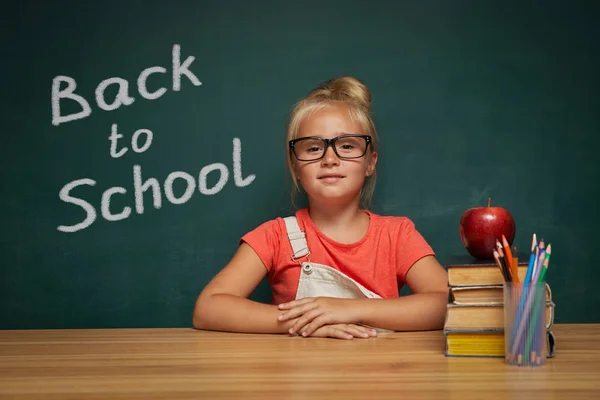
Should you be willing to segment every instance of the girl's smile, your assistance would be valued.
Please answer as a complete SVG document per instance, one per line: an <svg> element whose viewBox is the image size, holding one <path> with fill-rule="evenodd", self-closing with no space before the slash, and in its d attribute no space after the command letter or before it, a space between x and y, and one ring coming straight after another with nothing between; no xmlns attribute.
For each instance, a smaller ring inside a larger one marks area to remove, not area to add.
<svg viewBox="0 0 600 400"><path fill-rule="evenodd" d="M327 173L317 177L325 183L330 184L335 184L345 178L342 174L331 173Z"/></svg>

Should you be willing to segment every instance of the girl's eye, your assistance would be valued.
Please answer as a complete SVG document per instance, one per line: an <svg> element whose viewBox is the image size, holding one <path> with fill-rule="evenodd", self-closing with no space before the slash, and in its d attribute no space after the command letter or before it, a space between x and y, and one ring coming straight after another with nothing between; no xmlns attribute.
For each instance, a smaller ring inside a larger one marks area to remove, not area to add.
<svg viewBox="0 0 600 400"><path fill-rule="evenodd" d="M307 149L308 152L317 152L322 150L320 148L316 146L312 146Z"/></svg>

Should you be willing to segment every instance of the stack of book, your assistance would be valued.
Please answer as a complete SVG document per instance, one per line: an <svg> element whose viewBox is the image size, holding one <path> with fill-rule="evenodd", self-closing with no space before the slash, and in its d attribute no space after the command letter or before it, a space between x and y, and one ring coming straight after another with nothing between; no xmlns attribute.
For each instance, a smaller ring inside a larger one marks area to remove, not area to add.
<svg viewBox="0 0 600 400"><path fill-rule="evenodd" d="M467 256L456 256L447 260L446 265L449 283L449 296L444 331L446 343L445 356L504 357L505 352L504 343L504 310L503 285L504 279L500 270L494 260L477 260ZM555 345L555 338L552 332L555 305L552 300L550 285L546 284L546 339L547 357L553 357ZM529 257L525 254L519 254L518 272L521 282L525 279Z"/></svg>

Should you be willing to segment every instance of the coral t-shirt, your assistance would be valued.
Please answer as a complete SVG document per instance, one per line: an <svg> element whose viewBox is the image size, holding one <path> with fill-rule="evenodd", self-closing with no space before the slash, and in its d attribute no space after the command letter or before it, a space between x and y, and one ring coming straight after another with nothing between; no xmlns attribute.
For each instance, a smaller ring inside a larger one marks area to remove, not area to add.
<svg viewBox="0 0 600 400"><path fill-rule="evenodd" d="M404 285L407 273L414 263L425 256L435 253L415 227L414 223L407 217L381 216L364 209L370 218L368 230L363 239L351 244L345 244L334 241L323 234L312 221L307 208L296 211L296 216L300 229L305 232L310 255L310 261L329 266L340 271L383 298L398 298L400 288ZM246 242L258 255L267 269L267 275L272 291L273 304L295 300L301 269L299 263L292 260L293 251L288 237L284 220L280 217L266 222L242 237L241 242ZM307 261L304 256L299 261Z"/></svg>

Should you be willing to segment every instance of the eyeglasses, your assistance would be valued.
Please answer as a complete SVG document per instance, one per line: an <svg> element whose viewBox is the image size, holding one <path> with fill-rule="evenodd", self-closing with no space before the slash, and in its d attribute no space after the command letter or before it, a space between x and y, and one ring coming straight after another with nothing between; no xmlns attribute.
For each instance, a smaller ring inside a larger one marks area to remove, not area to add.
<svg viewBox="0 0 600 400"><path fill-rule="evenodd" d="M341 159L354 159L363 157L366 153L368 146L371 142L371 136L360 134L346 134L331 139L327 139L318 137L305 137L296 139L289 141L289 146L295 157L300 161L314 161L323 158L329 146L332 146L337 157Z"/></svg>

